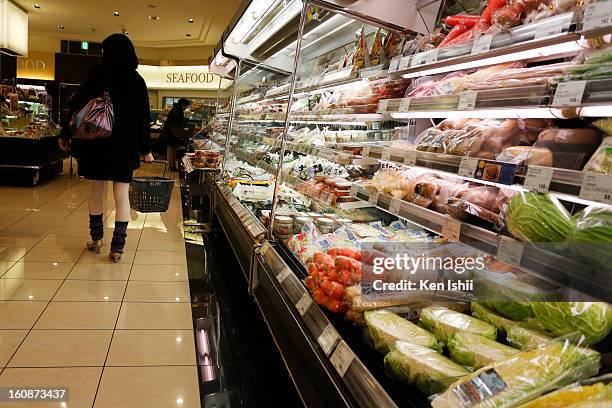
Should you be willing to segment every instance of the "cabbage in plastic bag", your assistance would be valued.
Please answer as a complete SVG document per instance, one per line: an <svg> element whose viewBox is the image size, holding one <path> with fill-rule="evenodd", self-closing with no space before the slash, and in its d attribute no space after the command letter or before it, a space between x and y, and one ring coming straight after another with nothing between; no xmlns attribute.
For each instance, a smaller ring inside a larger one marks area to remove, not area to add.
<svg viewBox="0 0 612 408"><path fill-rule="evenodd" d="M442 342L447 343L450 336L459 331L464 331L478 334L490 339L495 340L497 336L497 329L492 325L468 315L463 314L439 305L433 305L421 310L420 322L423 327L435 334L436 338Z"/></svg>
<svg viewBox="0 0 612 408"><path fill-rule="evenodd" d="M612 406L612 384L596 383L592 385L584 385L572 386L561 389L548 394L520 406L519 408L603 408Z"/></svg>
<svg viewBox="0 0 612 408"><path fill-rule="evenodd" d="M515 322L514 324L506 327L507 336L506 338L509 345L524 351L540 346L553 340L553 338L535 330L523 326Z"/></svg>
<svg viewBox="0 0 612 408"><path fill-rule="evenodd" d="M378 310L374 311L368 311L364 313L365 320L370 334L373 340L375 348L382 353L388 353L391 345L399 340L405 341L425 347L441 351L441 348L435 336L424 329L418 326L394 313L384 310Z"/></svg>
<svg viewBox="0 0 612 408"><path fill-rule="evenodd" d="M567 238L567 242L571 251L577 256L590 264L602 269L604 275L612 273L612 211L604 207L591 206L586 208L577 215L575 224Z"/></svg>
<svg viewBox="0 0 612 408"><path fill-rule="evenodd" d="M496 313L481 303L477 302L471 302L471 310L473 316L496 327L499 333L505 333L508 327L516 324L517 323L504 317Z"/></svg>
<svg viewBox="0 0 612 408"><path fill-rule="evenodd" d="M464 366L477 369L493 362L500 361L509 358L520 351L479 335L467 332L459 332L451 336L448 342L448 348L451 359L456 362Z"/></svg>

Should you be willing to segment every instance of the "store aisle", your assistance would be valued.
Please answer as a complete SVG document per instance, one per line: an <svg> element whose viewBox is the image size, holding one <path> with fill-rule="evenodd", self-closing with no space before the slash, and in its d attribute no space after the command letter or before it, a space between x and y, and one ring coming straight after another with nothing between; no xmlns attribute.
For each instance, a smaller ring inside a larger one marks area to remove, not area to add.
<svg viewBox="0 0 612 408"><path fill-rule="evenodd" d="M87 181L64 176L36 188L0 188L0 387L46 387L62 386L70 388L68 404L36 404L37 408L51 406L110 408L121 407L200 407L185 247L180 226L182 219L179 188L175 186L171 205L167 213L132 214L124 257L119 264L109 263L108 254L114 221L111 190L107 191L107 210L105 214L105 245L100 255L83 250L88 237ZM0 403L1 408L30 406L22 403Z"/></svg>

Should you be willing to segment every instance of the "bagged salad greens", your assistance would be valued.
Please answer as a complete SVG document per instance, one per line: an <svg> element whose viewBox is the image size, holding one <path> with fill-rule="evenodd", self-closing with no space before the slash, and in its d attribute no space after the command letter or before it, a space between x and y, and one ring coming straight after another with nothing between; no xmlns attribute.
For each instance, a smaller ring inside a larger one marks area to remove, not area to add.
<svg viewBox="0 0 612 408"><path fill-rule="evenodd" d="M567 238L567 242L570 250L578 257L608 273L612 272L612 211L605 207L590 206L577 214L574 227L569 234Z"/></svg>
<svg viewBox="0 0 612 408"><path fill-rule="evenodd" d="M462 407L479 408L512 407L522 403L527 402L552 389L566 385L575 381L596 375L600 367L600 354L596 351L573 345L568 338L551 342L531 350L519 353L512 357L505 360L489 364L450 385L446 391L432 400L432 408L451 408Z"/></svg>
<svg viewBox="0 0 612 408"><path fill-rule="evenodd" d="M467 332L458 332L450 337L447 345L451 359L456 362L464 366L476 369L480 368L490 363L506 359L520 351L479 335Z"/></svg>
<svg viewBox="0 0 612 408"><path fill-rule="evenodd" d="M592 385L584 385L570 386L550 393L520 406L519 408L603 408L612 406L612 384L596 383Z"/></svg>
<svg viewBox="0 0 612 408"><path fill-rule="evenodd" d="M537 347L553 340L553 338L535 330L523 326L516 322L512 325L506 327L506 340L511 346L524 351Z"/></svg>
<svg viewBox="0 0 612 408"><path fill-rule="evenodd" d="M377 310L375 311L368 311L364 313L365 320L370 334L373 340L375 348L382 353L388 353L391 345L399 340L405 341L425 347L441 351L441 348L435 336L424 329L394 313L384 310Z"/></svg>
<svg viewBox="0 0 612 408"><path fill-rule="evenodd" d="M533 309L537 319L545 328L556 336L560 336L572 333L578 331L584 335L588 344L595 344L607 337L612 329L612 305L605 302L534 302Z"/></svg>
<svg viewBox="0 0 612 408"><path fill-rule="evenodd" d="M433 305L421 310L420 321L421 325L434 334L438 340L446 344L451 336L455 333L461 331L475 333L490 339L495 340L497 336L497 329L492 325L468 315L463 314L439 305Z"/></svg>
<svg viewBox="0 0 612 408"><path fill-rule="evenodd" d="M532 192L521 192L514 195L508 203L506 210L506 219L507 227L511 234L523 241L535 243L549 242L554 243L562 243L569 234L573 226L573 220L569 213L557 199L551 195Z"/></svg>
<svg viewBox="0 0 612 408"><path fill-rule="evenodd" d="M450 384L456 380L468 374L467 370L434 350L411 343L403 341L397 341L390 347L391 351L385 356L384 361L387 367L393 375L411 385L416 385L420 391L427 395L435 394L444 390Z"/></svg>

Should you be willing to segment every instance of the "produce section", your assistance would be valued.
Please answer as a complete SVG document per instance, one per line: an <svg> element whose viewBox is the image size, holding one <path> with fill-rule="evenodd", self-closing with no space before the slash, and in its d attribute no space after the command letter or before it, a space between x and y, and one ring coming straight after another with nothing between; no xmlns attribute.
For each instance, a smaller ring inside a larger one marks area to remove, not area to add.
<svg viewBox="0 0 612 408"><path fill-rule="evenodd" d="M304 383L323 387L320 397L348 406L417 406L422 407L529 406L537 399L573 398L566 386L576 390L577 398L610 404L608 355L612 316L610 280L611 204L609 90L610 28L592 15L602 16L604 5L552 1L491 1L481 10L443 15L429 34L406 34L354 10L339 10L330 2L316 1L304 4L297 38L278 40L284 45L271 54L237 52L236 89L228 111L216 115L227 127L223 173L216 186L225 200L217 205L216 214L241 263L251 292L265 316L283 323L269 327L282 354L312 352L314 366L325 374L314 380L288 361L289 372ZM482 267L468 268L451 280L447 266L407 272L396 266L374 272L399 252L415 258L457 259L469 257L482 261ZM389 287L420 279L420 290L404 289L400 295ZM265 19L254 22L253 32L266 33ZM289 330L292 341L282 341L281 328ZM246 242L235 229L248 231ZM304 388L303 399L314 398ZM290 13L291 5L278 13Z"/></svg>

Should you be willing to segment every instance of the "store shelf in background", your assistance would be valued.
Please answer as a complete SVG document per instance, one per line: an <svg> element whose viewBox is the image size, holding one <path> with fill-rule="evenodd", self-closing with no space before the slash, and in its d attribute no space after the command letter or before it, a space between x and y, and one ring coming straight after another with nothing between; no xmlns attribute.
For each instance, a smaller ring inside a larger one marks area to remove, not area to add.
<svg viewBox="0 0 612 408"><path fill-rule="evenodd" d="M256 240L262 238L267 231L256 217L236 198L231 190L225 186L220 186L220 191L223 196L242 224L250 234L252 238Z"/></svg>
<svg viewBox="0 0 612 408"><path fill-rule="evenodd" d="M351 194L361 200L437 234L474 247L496 257L500 251L504 253L508 237L458 220L446 215L382 194L370 192L354 184ZM612 295L612 287L606 284L605 273L599 273L593 268L576 261L525 243L519 243L512 240L515 245L520 245L521 253L514 265L529 273L560 286L574 289L597 299L610 299Z"/></svg>

